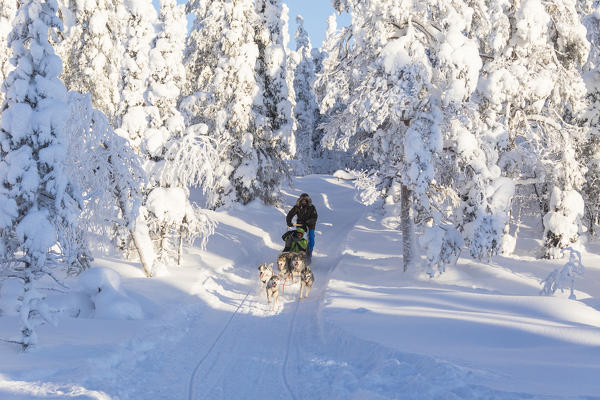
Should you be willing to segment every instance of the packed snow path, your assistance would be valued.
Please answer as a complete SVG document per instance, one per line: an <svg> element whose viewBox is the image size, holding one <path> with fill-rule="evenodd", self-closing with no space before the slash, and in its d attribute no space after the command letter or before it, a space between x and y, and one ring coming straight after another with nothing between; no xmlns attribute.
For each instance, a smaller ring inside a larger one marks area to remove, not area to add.
<svg viewBox="0 0 600 400"><path fill-rule="evenodd" d="M320 342L317 320L320 305L323 300L329 273L335 266L340 256L340 250L347 234L361 215L361 206L351 200L352 192L346 185L332 185L332 191L320 194L313 194L313 201L319 212L318 236L312 267L315 274L316 283L308 298L298 302L299 283L287 283L277 311L272 313L266 304L266 297L263 291L251 290L256 293L248 301L247 308L262 308L266 314L266 318L246 313L238 313L199 366L190 385L189 399L212 398L282 398L286 399L319 398L323 391L322 385L315 385L314 378L306 380L302 371L312 369L312 364L329 362L330 360L303 359L316 342ZM301 192L310 192L310 179L305 179L306 186L298 188L298 192L285 195L287 211ZM347 221L339 227L332 221ZM281 230L285 230L285 223L282 215ZM239 379L242 375L245 381L240 387ZM272 254L268 259L274 260L276 253Z"/></svg>

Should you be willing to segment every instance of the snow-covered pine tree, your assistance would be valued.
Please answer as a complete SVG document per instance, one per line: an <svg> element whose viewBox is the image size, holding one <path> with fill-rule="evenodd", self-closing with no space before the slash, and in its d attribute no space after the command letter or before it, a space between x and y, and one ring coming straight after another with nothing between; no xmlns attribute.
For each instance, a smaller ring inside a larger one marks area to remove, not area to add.
<svg viewBox="0 0 600 400"><path fill-rule="evenodd" d="M207 88L219 61L221 50L220 38L222 33L220 28L225 25L225 0L210 1L206 0L190 0L186 6L186 13L194 16L192 27L187 37L183 63L186 69L186 79L183 94L186 98L182 105L182 111L186 120L186 124L190 125L199 122L209 122L202 116L201 103L208 101L209 93L203 93L202 90Z"/></svg>
<svg viewBox="0 0 600 400"><path fill-rule="evenodd" d="M63 64L48 41L49 29L60 29L61 23L56 14L58 4L54 1L27 0L20 3L8 41L13 53L12 63L16 66L4 82L5 101L2 107L2 123L0 129L1 160L0 165L0 238L0 254L3 272L23 280L24 290L20 309L21 329L21 343L25 351L37 343L35 328L40 320L51 320L43 294L36 289L36 283L47 275L58 281L52 269L69 261L87 260L89 255L83 246L70 247L69 239L76 230L75 221L81 210L82 200L77 189L65 172L66 146L65 140L66 100L66 88L58 78Z"/></svg>
<svg viewBox="0 0 600 400"><path fill-rule="evenodd" d="M586 126L588 130L587 140L582 150L582 154L587 170L585 177L585 182L582 192L585 202L585 212L589 231L592 235L597 233L597 227L600 223L600 4L596 1L593 7L584 18L583 22L587 30L587 37L591 46L588 60L585 66L584 80L587 88L588 108L586 115Z"/></svg>
<svg viewBox="0 0 600 400"><path fill-rule="evenodd" d="M91 94L94 106L103 112L112 123L116 122L115 118L121 102L122 79L121 74L121 61L123 54L122 43L118 39L119 26L117 11L118 0L94 0L85 2L75 1L67 2L68 9L72 18L69 33L63 41L57 45L57 51L64 61L64 69L61 77L68 89L74 91Z"/></svg>
<svg viewBox="0 0 600 400"><path fill-rule="evenodd" d="M283 40L287 35L287 15L284 11L282 0L256 0L257 18L255 24L255 39L259 53L256 62L256 79L260 92L255 101L253 107L255 131L253 144L258 156L258 173L254 197L258 197L268 204L274 203L278 197L280 184L282 178L286 172L283 159L291 159L295 152L296 146L293 134L294 123L287 78L288 71L286 47Z"/></svg>
<svg viewBox="0 0 600 400"><path fill-rule="evenodd" d="M545 248L545 256L552 257L560 255L559 249L578 239L579 219L583 213L583 202L579 193L583 182L584 169L574 156L584 137L580 122L584 105L585 88L581 74L581 67L586 62L589 49L585 29L579 21L574 1L554 1L526 0L507 6L501 1L490 3L490 8L497 16L494 21L501 24L489 37L490 48L494 53L485 63L478 91L481 101L481 111L492 130L506 132L505 146L502 150L499 163L504 173L521 184L529 184L538 199L543 217ZM500 127L491 125L500 121Z"/></svg>
<svg viewBox="0 0 600 400"><path fill-rule="evenodd" d="M297 146L297 139L295 133L297 126L297 122L293 111L296 106L296 95L294 87L295 71L295 60L294 56L295 52L289 48L290 37L289 32L289 7L284 3L282 3L282 14L283 28L282 26L283 45L286 52L287 65L286 80L288 91L288 99L290 103L292 111L292 133L288 147L288 154L286 155L287 171L288 175L299 175L304 172L300 172L305 168L295 159L298 147Z"/></svg>
<svg viewBox="0 0 600 400"><path fill-rule="evenodd" d="M121 76L122 86L121 101L114 124L119 127L116 132L129 139L134 149L138 152L145 133L154 116L150 114L145 97L149 83L150 71L149 55L151 44L155 37L156 10L153 5L151 0L131 0L117 6L117 17L120 22L119 29L119 38L124 50L121 67Z"/></svg>
<svg viewBox="0 0 600 400"><path fill-rule="evenodd" d="M121 136L128 139L135 152L143 158L141 146L148 128L160 119L156 114L156 109L148 106L146 97L149 83L150 71L150 64L149 60L151 43L155 37L155 25L157 18L156 10L150 0L133 0L117 5L117 18L119 22L117 35L124 52L121 64L121 100L114 119L114 125L119 127L114 131ZM156 259L147 223L148 210L142 205L137 212L138 216L135 222L135 234L131 237L147 276L152 276L154 271L154 263Z"/></svg>
<svg viewBox="0 0 600 400"><path fill-rule="evenodd" d="M345 27L338 30L336 20L336 14L331 14L328 19L328 27L322 49L323 53L321 68L314 85L315 96L325 123L335 119L342 114L345 109L350 91L349 87L350 83L349 69L347 65L348 61L345 57L347 53L347 44L352 34L351 27ZM326 143L327 147L333 147L333 143ZM331 133L330 137L335 137L335 133ZM337 124L333 124L330 126L337 126Z"/></svg>
<svg viewBox="0 0 600 400"><path fill-rule="evenodd" d="M182 62L187 30L187 24L183 5L177 5L176 0L163 0L160 7L158 32L150 52L150 74L147 100L149 104L146 108L150 126L145 132L141 147L149 180L146 190L148 194L146 206L149 212L149 223L151 234L157 243L158 257L161 261L166 261L172 253L180 265L182 257L182 246L185 239L192 240L199 235L205 242L213 227L208 218L189 202L188 186L193 185L204 187L210 186L212 177L212 169L216 162L216 154L208 136L198 132L199 125L186 130L183 117L176 107L185 79L185 69Z"/></svg>
<svg viewBox="0 0 600 400"><path fill-rule="evenodd" d="M7 39L12 27L12 21L15 15L17 7L17 3L16 0L0 0L0 88L12 67L9 61L11 53L7 43ZM2 104L4 99L4 93L0 90L0 104Z"/></svg>
<svg viewBox="0 0 600 400"><path fill-rule="evenodd" d="M342 40L337 50L343 54L338 58L348 64L344 67L351 76L346 110L342 111L342 118L332 118L327 123L325 141L337 144L354 151L366 153L375 163L374 174L369 176L391 203L401 202L400 218L403 236L404 270L415 261L413 223L415 217L424 220L429 217L433 218L433 226L438 227L442 222L432 207L440 194L435 186L436 170L442 150L443 128L448 125L449 118L443 113L447 109L459 109L475 88L481 63L476 43L463 34L468 13L461 14L460 4L454 5L435 1L396 5L379 0L365 1L347 1L338 5L350 8L352 18L351 35L354 41Z"/></svg>
<svg viewBox="0 0 600 400"><path fill-rule="evenodd" d="M207 1L199 0L188 7L197 17L187 45L185 63L195 62L196 68L187 74L194 82L188 82L188 90L194 91L181 102L181 109L189 124L205 123L209 135L216 141L221 159L215 166L214 175L217 179L207 194L207 206L214 207L239 202L246 203L260 197L266 202L278 194L269 192L269 187L275 187L259 171L277 167L277 165L268 166L270 161L279 163L278 154L266 154L267 147L259 141L275 140L258 134L258 127L266 125L266 120L261 120L254 112L255 99L260 94L255 71L259 53L255 38L257 18L255 6L251 0L237 0Z"/></svg>
<svg viewBox="0 0 600 400"><path fill-rule="evenodd" d="M294 87L296 103L294 110L294 115L296 120L297 126L295 133L297 148L296 157L306 167L306 172L310 172L310 166L316 149L318 145L318 138L314 136L317 130L318 112L318 107L315 96L313 86L316 79L315 72L315 65L312 58L312 47L308 33L304 28L302 16L298 15L296 19L297 25L297 30L295 34L296 47L296 51L292 53L294 72Z"/></svg>
<svg viewBox="0 0 600 400"><path fill-rule="evenodd" d="M317 65L316 78L313 87L319 110L318 128L315 139L318 143L318 161L313 164L313 171L321 173L333 173L336 169L348 167L356 169L364 168L362 161L339 149L331 139L335 137L335 132L325 136L326 129L330 128L335 129L339 125L335 120L343 119L350 91L351 77L348 65L349 60L346 56L347 44L351 39L353 33L350 27L337 28L336 15L332 14L328 19L328 28Z"/></svg>

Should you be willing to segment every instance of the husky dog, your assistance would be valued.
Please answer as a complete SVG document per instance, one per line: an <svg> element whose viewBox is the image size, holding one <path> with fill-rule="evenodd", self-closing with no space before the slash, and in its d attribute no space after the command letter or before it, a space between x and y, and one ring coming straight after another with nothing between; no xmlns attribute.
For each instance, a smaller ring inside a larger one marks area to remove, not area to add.
<svg viewBox="0 0 600 400"><path fill-rule="evenodd" d="M301 279L300 284L301 282L300 293L300 299L304 298L302 297L307 297L309 293L312 288L314 281L314 275L308 265L302 270L301 275ZM303 295L303 291L305 291L304 296Z"/></svg>
<svg viewBox="0 0 600 400"><path fill-rule="evenodd" d="M273 274L273 263L271 263L268 267L266 263L264 264L260 264L258 268L259 275L259 279L261 283L261 288L264 288L266 284L269 280Z"/></svg>
<svg viewBox="0 0 600 400"><path fill-rule="evenodd" d="M271 299L273 299L273 311L275 311L277 305L279 293L279 289L280 277L277 275L272 275L266 285L266 292L268 303L269 304L271 303Z"/></svg>
<svg viewBox="0 0 600 400"><path fill-rule="evenodd" d="M288 252L283 252L278 255L277 260L277 266L279 274L284 280L289 276L291 272L290 265L290 260L294 253Z"/></svg>
<svg viewBox="0 0 600 400"><path fill-rule="evenodd" d="M292 281L294 281L296 276L299 278L306 265L306 254L303 252L293 253L290 263L291 265L290 271L292 276Z"/></svg>

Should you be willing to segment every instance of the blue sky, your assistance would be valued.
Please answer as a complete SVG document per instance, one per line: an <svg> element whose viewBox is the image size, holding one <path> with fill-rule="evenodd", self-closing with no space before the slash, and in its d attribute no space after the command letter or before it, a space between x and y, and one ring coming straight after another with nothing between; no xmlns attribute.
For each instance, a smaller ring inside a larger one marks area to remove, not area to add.
<svg viewBox="0 0 600 400"><path fill-rule="evenodd" d="M295 50L294 34L296 30L296 15L301 14L304 19L304 25L309 34L313 47L317 48L321 46L322 41L324 40L327 27L327 17L334 12L332 5L330 0L283 0L288 5L289 9L290 42L289 47ZM343 25L343 19L338 18L338 26Z"/></svg>
<svg viewBox="0 0 600 400"><path fill-rule="evenodd" d="M330 0L283 0L289 8L289 24L290 42L288 46L295 51L295 45L294 34L297 28L296 21L296 16L299 14L303 16L305 29L308 31L313 48L319 48L325 38L325 33L327 29L327 19L334 11ZM347 24L349 20L349 16L345 14L338 16L337 26L342 26ZM192 17L191 14L188 18L189 23L188 28L192 27L191 26ZM159 8L158 0L153 0L155 7ZM178 0L178 3L186 3L188 0Z"/></svg>

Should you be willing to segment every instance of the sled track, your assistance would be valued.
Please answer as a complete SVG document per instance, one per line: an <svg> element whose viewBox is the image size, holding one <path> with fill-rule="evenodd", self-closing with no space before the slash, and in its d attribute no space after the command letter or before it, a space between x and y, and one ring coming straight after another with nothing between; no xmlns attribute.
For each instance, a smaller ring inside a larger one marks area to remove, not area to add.
<svg viewBox="0 0 600 400"><path fill-rule="evenodd" d="M296 397L291 389L287 379L287 368L290 348L292 336L294 329L295 321L300 301L296 299L296 304L294 310L288 333L285 356L284 361L282 367L282 379L287 391L292 399L296 400Z"/></svg>
<svg viewBox="0 0 600 400"><path fill-rule="evenodd" d="M188 389L188 400L194 400L194 392L196 377L200 367L202 364L211 353L225 332L243 304L244 304L249 295L251 291L250 289L245 296L239 304L221 331L207 351L204 355L198 362L192 373L189 384Z"/></svg>

